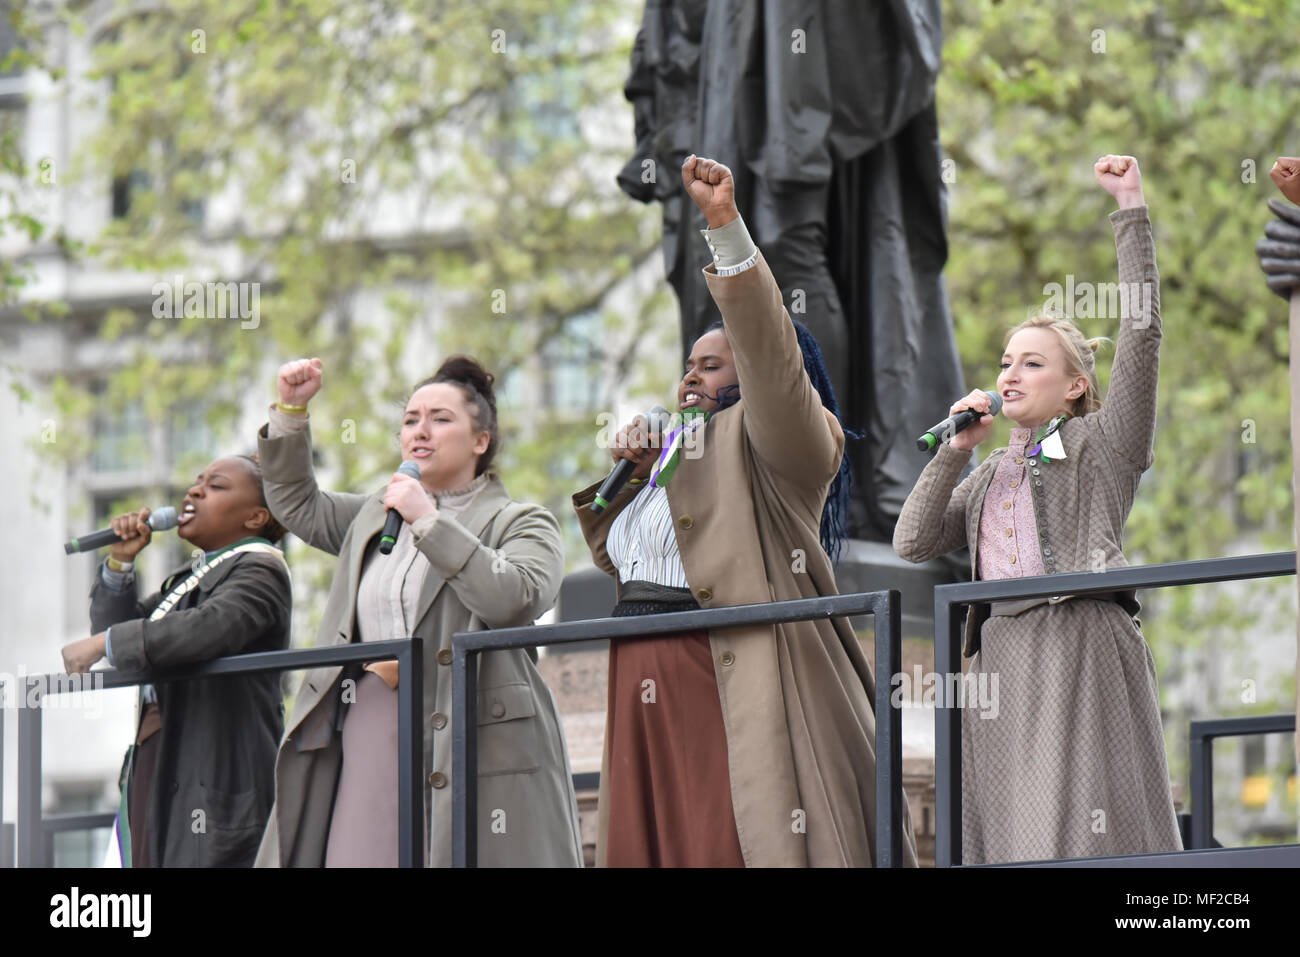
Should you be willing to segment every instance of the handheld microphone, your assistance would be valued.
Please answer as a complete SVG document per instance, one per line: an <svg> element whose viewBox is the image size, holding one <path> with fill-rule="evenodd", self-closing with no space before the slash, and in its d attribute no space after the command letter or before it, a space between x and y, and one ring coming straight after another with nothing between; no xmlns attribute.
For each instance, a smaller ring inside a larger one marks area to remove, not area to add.
<svg viewBox="0 0 1300 957"><path fill-rule="evenodd" d="M597 514L602 513L621 490L636 469L637 463L623 458L615 466L609 475L601 485L590 507L591 511ZM671 414L661 406L655 406L645 417L648 421L648 433L651 438L657 440L662 433L664 427L671 419ZM657 441L651 443L652 447L658 445Z"/></svg>
<svg viewBox="0 0 1300 957"><path fill-rule="evenodd" d="M390 554L394 546L403 521L401 514L395 509L390 509L383 530L379 547L380 553L385 555ZM418 481L420 477L420 471L419 464L411 459L402 462L397 471Z"/></svg>
<svg viewBox="0 0 1300 957"><path fill-rule="evenodd" d="M917 448L921 451L931 451L941 442L976 423L986 414L998 415L1003 405L1003 398L998 392L985 390L990 399L990 413L985 413L970 409L962 410L954 414L932 427L917 440Z"/></svg>
<svg viewBox="0 0 1300 957"><path fill-rule="evenodd" d="M109 527L69 541L64 545L65 553L69 555L81 552L93 551L103 546L113 544L122 540L113 529ZM152 531L164 531L175 527L179 523L176 509L171 506L164 506L151 513L146 523Z"/></svg>

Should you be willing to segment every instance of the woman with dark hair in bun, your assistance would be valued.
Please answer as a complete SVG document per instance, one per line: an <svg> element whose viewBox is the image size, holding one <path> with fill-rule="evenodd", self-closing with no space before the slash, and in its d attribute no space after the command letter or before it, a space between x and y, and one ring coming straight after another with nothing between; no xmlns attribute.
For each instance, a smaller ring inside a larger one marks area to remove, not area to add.
<svg viewBox="0 0 1300 957"><path fill-rule="evenodd" d="M402 460L419 463L420 479L396 472L383 490L368 494L323 492L314 477L307 403L323 385L321 359L291 361L278 371L279 398L258 437L267 497L272 512L295 536L340 558L321 623L317 646L418 636L424 644L423 703L426 857L431 866L451 866L452 766L451 638L456 632L530 624L554 603L564 570L561 534L554 516L538 505L514 502L491 467L500 443L492 376L474 359L456 355L416 386L406 404L399 433ZM277 759L275 804L256 860L259 866L396 866L398 861L398 682L404 679L394 661L377 661L360 668L324 667L305 674ZM488 652L480 657L477 700L479 866L581 866L581 845L570 769L556 703L526 650ZM378 550L388 510L396 510L404 520L390 555Z"/></svg>

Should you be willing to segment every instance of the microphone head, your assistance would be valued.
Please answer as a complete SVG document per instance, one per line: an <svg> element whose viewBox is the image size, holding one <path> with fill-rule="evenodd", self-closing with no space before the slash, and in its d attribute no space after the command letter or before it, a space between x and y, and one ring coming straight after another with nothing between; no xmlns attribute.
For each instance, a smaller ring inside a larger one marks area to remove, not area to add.
<svg viewBox="0 0 1300 957"><path fill-rule="evenodd" d="M151 530L156 531L170 530L178 525L178 513L174 506L163 506L152 512L147 522Z"/></svg>
<svg viewBox="0 0 1300 957"><path fill-rule="evenodd" d="M1003 397L997 391L986 390L986 394L990 397L990 414L995 415L999 414L1003 405Z"/></svg>
<svg viewBox="0 0 1300 957"><path fill-rule="evenodd" d="M649 422L649 431L651 435L658 435L671 424L672 418L672 414L668 410L661 406L655 405L646 416Z"/></svg>
<svg viewBox="0 0 1300 957"><path fill-rule="evenodd" d="M413 460L406 460L402 462L397 471L418 481L421 477L421 473L419 463Z"/></svg>

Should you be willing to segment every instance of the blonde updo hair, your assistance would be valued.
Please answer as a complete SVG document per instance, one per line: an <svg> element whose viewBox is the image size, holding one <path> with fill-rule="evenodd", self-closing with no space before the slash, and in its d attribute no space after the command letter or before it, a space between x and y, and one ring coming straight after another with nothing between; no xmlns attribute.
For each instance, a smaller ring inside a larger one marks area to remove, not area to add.
<svg viewBox="0 0 1300 957"><path fill-rule="evenodd" d="M1038 328L1047 329L1054 333L1061 345L1065 360L1067 374L1072 377L1082 374L1088 379L1088 385L1084 393L1075 399L1067 410L1072 417L1080 417L1100 409L1102 401L1095 369L1095 355L1101 344L1112 342L1107 337L1085 338L1080 330L1070 320L1044 312L1040 312L1009 330L1004 339L1004 350L1016 333L1026 328Z"/></svg>

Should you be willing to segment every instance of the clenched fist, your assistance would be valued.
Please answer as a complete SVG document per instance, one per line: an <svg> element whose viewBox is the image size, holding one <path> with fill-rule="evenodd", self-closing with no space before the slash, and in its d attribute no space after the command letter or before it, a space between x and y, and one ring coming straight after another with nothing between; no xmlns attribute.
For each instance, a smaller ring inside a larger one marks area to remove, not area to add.
<svg viewBox="0 0 1300 957"><path fill-rule="evenodd" d="M684 162L682 169L683 184L688 194L705 216L709 229L716 229L740 217L735 202L733 177L728 167L714 160L698 157L693 154Z"/></svg>
<svg viewBox="0 0 1300 957"><path fill-rule="evenodd" d="M1292 157L1279 157L1275 162L1269 172L1270 177L1287 199L1296 205L1300 205L1300 158Z"/></svg>
<svg viewBox="0 0 1300 957"><path fill-rule="evenodd" d="M636 467L630 477L641 480L648 478L662 451L656 437L651 435L648 421L645 416L637 416L632 422L622 428L615 437L611 453L615 465L622 460L632 461Z"/></svg>
<svg viewBox="0 0 1300 957"><path fill-rule="evenodd" d="M323 364L319 358L292 360L281 366L278 375L279 401L284 404L295 406L305 406L314 395L321 389Z"/></svg>
<svg viewBox="0 0 1300 957"><path fill-rule="evenodd" d="M150 543L152 531L147 521L151 513L149 508L145 507L138 511L118 516L111 520L111 528L122 541L113 543L110 549L110 556L118 562L129 562Z"/></svg>
<svg viewBox="0 0 1300 957"><path fill-rule="evenodd" d="M1145 205L1142 189L1141 177L1136 158L1131 156L1108 154L1101 157L1094 165L1094 173L1099 184L1116 199L1121 209Z"/></svg>

